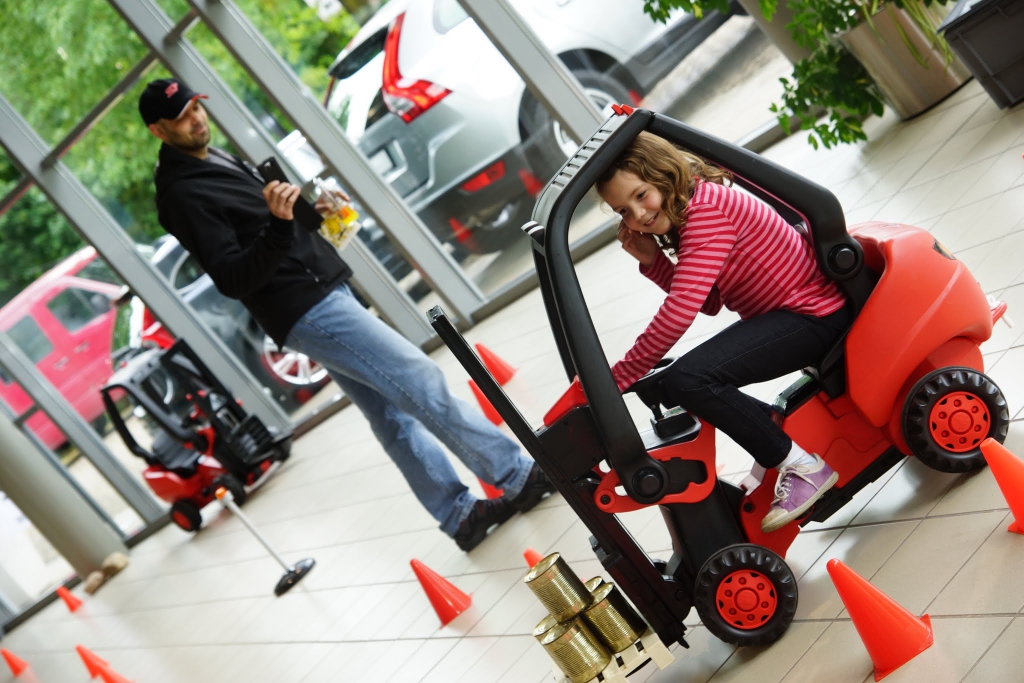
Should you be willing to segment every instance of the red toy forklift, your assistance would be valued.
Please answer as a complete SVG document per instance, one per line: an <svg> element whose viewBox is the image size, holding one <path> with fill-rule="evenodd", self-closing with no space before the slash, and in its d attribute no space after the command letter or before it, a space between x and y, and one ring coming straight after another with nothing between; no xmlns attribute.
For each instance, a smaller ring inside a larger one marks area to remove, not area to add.
<svg viewBox="0 0 1024 683"><path fill-rule="evenodd" d="M736 645L767 645L783 636L797 608L797 582L783 558L802 525L827 519L866 486L911 454L935 470L956 473L986 466L978 445L987 437L1004 441L1010 416L1002 392L984 373L979 345L988 339L1006 304L991 305L971 273L924 229L876 221L847 229L839 200L828 190L757 155L653 112L621 106L559 171L539 197L533 221L522 228L530 235L544 304L570 387L535 430L526 422L438 306L428 314L435 329L591 532L591 544L602 564L665 643L678 642L685 646L683 621L694 607L706 628L722 640ZM775 208L811 241L821 271L838 285L856 309L855 319L840 343L774 401L783 429L804 449L821 455L840 474L839 482L800 519L772 533L761 532L760 523L773 499L776 471L772 469L750 494L716 477L714 428L664 400L658 383L672 359L666 359L631 388L652 411L652 429L638 432L613 379L571 261L567 233L575 208L603 173L643 130L653 133L735 174L735 182ZM653 505L659 505L674 544L669 562L649 559L615 515Z"/></svg>

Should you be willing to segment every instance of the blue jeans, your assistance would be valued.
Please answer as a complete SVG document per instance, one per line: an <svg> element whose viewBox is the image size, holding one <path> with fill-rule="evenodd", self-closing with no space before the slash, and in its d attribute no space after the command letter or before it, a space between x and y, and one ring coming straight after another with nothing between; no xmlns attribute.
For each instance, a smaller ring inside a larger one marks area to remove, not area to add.
<svg viewBox="0 0 1024 683"><path fill-rule="evenodd" d="M508 497L514 497L523 489L533 462L522 455L520 447L484 417L480 410L453 396L439 367L414 345L363 308L346 284L330 293L297 322L288 336L285 344L319 362L368 420L375 435L402 473L422 505L440 524L440 529L452 537L476 501L454 471L438 439L481 480L503 490Z"/></svg>

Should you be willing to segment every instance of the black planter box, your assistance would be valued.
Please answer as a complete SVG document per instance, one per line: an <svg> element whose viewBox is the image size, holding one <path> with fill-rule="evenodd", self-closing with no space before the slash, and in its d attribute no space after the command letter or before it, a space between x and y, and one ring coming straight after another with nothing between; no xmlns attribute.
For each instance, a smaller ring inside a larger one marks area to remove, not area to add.
<svg viewBox="0 0 1024 683"><path fill-rule="evenodd" d="M945 37L952 48L1000 108L1012 106L1024 100L1024 0L959 0L938 29Z"/></svg>

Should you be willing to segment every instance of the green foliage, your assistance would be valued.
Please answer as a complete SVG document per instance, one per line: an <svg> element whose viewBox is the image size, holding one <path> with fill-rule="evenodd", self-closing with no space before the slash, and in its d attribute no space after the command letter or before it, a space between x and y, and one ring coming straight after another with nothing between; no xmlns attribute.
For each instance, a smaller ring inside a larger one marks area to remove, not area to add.
<svg viewBox="0 0 1024 683"><path fill-rule="evenodd" d="M950 0L784 0L793 14L793 20L787 26L794 41L811 52L810 56L795 65L791 78L782 78L783 94L781 102L770 107L787 133L791 131L795 122L800 130L809 130L808 141L816 150L820 144L828 148L838 144L867 139L860 122L870 114L882 115L883 103L881 93L865 69L837 40L836 36L850 30L865 21L869 23L887 1L906 11L930 38L935 46L947 54L947 62L953 57L925 9L934 4L944 5ZM658 21L665 21L671 9L681 8L699 17L710 9L720 9L721 0L645 0L645 11ZM758 0L762 13L769 21L777 10L779 0ZM920 63L924 61L907 39L906 45Z"/></svg>
<svg viewBox="0 0 1024 683"><path fill-rule="evenodd" d="M143 44L105 0L76 0L72 2L40 2L36 0L3 0L4 19L0 26L0 91L48 144L57 144L147 52ZM62 160L137 242L148 243L164 233L157 222L153 196L152 173L159 145L142 124L137 111L137 100L145 81L171 75L161 66L153 69L74 144ZM234 0L314 94L326 90L328 66L359 27L345 11L325 23L301 0ZM28 192L0 220L0 305L83 244L73 229L37 190ZM228 85L272 131L282 136L292 127L210 31L198 23L186 36ZM0 198L16 185L22 175L0 151ZM174 21L185 15L189 8L185 0L160 0L160 4ZM213 144L227 146L224 136L216 136Z"/></svg>
<svg viewBox="0 0 1024 683"><path fill-rule="evenodd" d="M810 130L808 141L816 150L821 142L826 148L839 144L867 139L860 122L870 114L882 115L883 101L875 85L859 62L847 51L834 44L825 44L810 57L795 65L792 79L781 78L784 90L781 104L772 104L770 110L776 114L786 134L791 134L794 118L798 129ZM827 117L821 118L817 116L822 107L828 111Z"/></svg>

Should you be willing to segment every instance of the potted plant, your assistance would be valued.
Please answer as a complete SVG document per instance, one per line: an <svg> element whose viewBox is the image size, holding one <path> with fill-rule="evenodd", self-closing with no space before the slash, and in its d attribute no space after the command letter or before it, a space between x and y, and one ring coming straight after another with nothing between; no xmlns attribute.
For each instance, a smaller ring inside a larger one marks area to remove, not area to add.
<svg viewBox="0 0 1024 683"><path fill-rule="evenodd" d="M953 92L971 76L965 66L956 59L936 29L941 17L936 8L949 0L785 0L794 17L787 27L796 43L810 51L809 56L795 64L792 78L782 79L784 91L781 102L770 107L788 134L796 121L800 129L809 130L809 141L815 148L867 139L860 123L871 113L881 115L886 100L904 119L919 114ZM710 10L728 11L728 0L645 0L645 9L654 19L664 21L671 9L681 8L699 17ZM777 9L779 0L758 0L762 14L770 20Z"/></svg>

